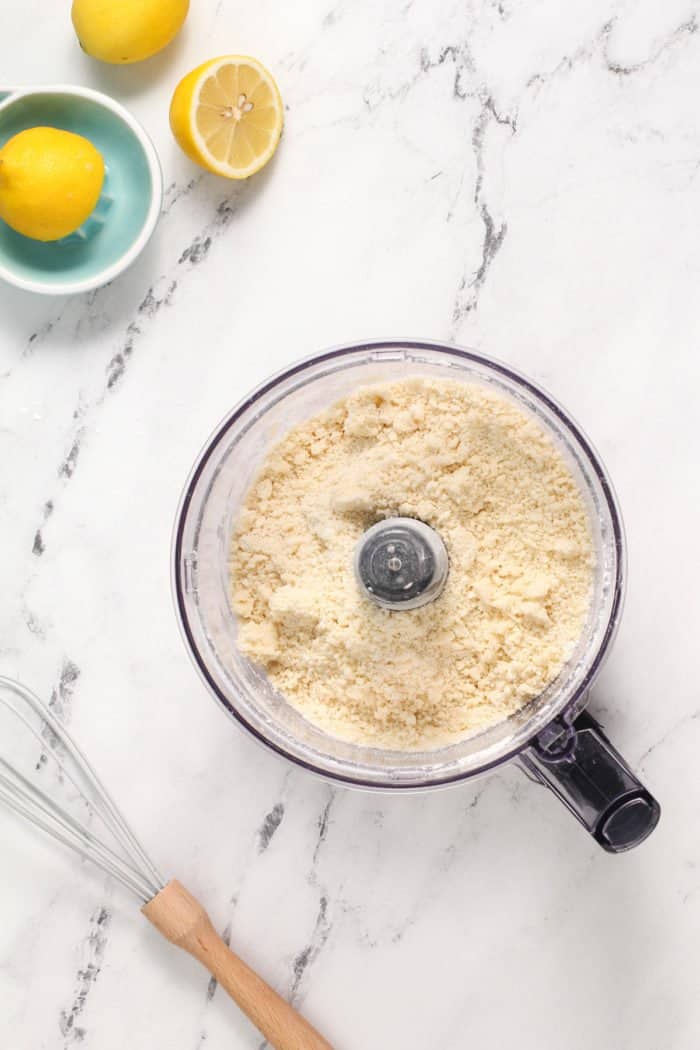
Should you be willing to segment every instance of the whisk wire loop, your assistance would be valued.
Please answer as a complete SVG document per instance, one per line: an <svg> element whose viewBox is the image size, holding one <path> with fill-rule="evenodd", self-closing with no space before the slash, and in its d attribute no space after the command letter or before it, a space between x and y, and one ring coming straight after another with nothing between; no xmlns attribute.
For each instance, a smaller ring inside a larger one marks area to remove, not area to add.
<svg viewBox="0 0 700 1050"><path fill-rule="evenodd" d="M54 761L62 777L73 787L91 815L95 817L114 840L123 857L90 829L81 824L70 812L24 776L7 760L0 757L0 801L117 879L144 903L152 899L164 886L164 880L124 820L112 799L85 756L66 729L46 706L28 689L11 679L0 675L0 704L13 715L41 745L42 753ZM39 732L16 703L16 696L41 720L43 731ZM67 759L71 761L78 772L77 778L70 770ZM3 690L13 694L13 699L3 694Z"/></svg>

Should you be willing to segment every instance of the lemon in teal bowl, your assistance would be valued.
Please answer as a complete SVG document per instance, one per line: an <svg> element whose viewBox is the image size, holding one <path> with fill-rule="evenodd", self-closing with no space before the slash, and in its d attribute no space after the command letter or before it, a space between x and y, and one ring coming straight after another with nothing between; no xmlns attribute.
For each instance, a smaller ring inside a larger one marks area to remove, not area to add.
<svg viewBox="0 0 700 1050"><path fill-rule="evenodd" d="M131 264L145 247L158 221L162 203L162 176L155 148L144 130L125 108L106 95L87 88L60 86L20 89L0 95L0 156L4 151L8 161L25 165L20 171L31 170L32 153L28 146L38 144L38 167L34 167L37 184L51 187L51 177L58 195L62 182L70 181L70 168L61 168L59 150L56 161L40 155L42 144L49 150L55 139L65 149L65 143L75 143L75 158L89 174L82 197L89 213L85 218L79 213L80 202L71 201L79 226L51 222L48 214L46 226L36 221L39 215L29 196L29 219L19 222L9 205L5 212L6 222L0 220L0 277L23 289L46 294L65 295L89 290L108 283Z"/></svg>

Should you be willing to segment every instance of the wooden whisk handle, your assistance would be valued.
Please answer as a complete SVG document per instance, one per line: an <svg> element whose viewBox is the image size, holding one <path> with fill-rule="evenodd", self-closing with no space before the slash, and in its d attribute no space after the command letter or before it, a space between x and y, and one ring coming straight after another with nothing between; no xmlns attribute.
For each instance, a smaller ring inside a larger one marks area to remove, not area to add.
<svg viewBox="0 0 700 1050"><path fill-rule="evenodd" d="M201 962L256 1026L275 1050L333 1050L330 1044L291 1006L237 956L230 950L215 930L203 906L176 880L171 880L160 893L143 907L143 913L165 938L184 949Z"/></svg>

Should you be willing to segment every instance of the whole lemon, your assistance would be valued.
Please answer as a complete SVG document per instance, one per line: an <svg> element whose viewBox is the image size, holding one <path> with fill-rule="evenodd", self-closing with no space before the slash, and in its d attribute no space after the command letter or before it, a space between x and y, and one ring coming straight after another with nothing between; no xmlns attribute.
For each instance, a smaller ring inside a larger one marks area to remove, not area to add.
<svg viewBox="0 0 700 1050"><path fill-rule="evenodd" d="M53 241L72 233L90 216L99 199L104 179L105 169L102 156L92 143L80 135L50 127L35 127L16 134L0 150L0 218L20 234L41 241Z"/></svg>
<svg viewBox="0 0 700 1050"><path fill-rule="evenodd" d="M106 63L119 64L138 62L155 54L167 46L181 29L188 12L189 0L72 0L72 21L81 46L89 55Z"/></svg>

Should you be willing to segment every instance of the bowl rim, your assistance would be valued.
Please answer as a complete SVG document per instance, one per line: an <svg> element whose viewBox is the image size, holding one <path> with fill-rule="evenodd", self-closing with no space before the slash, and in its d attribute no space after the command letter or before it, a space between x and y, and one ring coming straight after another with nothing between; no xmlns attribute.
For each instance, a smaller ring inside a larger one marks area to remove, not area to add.
<svg viewBox="0 0 700 1050"><path fill-rule="evenodd" d="M250 390L226 415L213 430L194 461L179 499L172 534L170 565L171 587L179 630L189 657L212 699L247 735L268 751L328 782L368 791L409 794L443 788L487 775L527 750L548 725L561 724L578 714L587 705L589 692L609 654L619 629L627 586L627 547L620 505L608 472L597 450L576 420L550 393L518 368L473 348L445 341L411 337L362 340L333 346L318 353L306 356L277 371ZM222 691L210 671L191 630L182 581L183 544L185 527L195 490L214 450L230 428L249 407L274 387L309 367L358 351L427 350L446 352L489 368L524 387L545 403L548 409L565 424L585 452L601 488L610 514L616 558L612 600L607 621L599 645L584 676L552 718L534 717L528 722L533 731L520 743L503 749L501 753L474 769L451 772L420 783L399 781L380 783L350 773L321 768L306 758L291 753L248 721L232 699Z"/></svg>
<svg viewBox="0 0 700 1050"><path fill-rule="evenodd" d="M144 128L125 106L110 96L93 88L61 83L45 85L20 86L0 91L0 112L12 106L17 99L35 94L63 94L87 99L113 112L124 123L139 142L144 153L149 170L151 189L149 208L139 234L129 247L119 258L96 274L83 279L50 284L18 275L10 268L0 263L0 278L13 285L29 292L56 296L76 294L104 286L129 267L143 250L153 234L160 215L163 197L163 176L159 158L153 142Z"/></svg>

